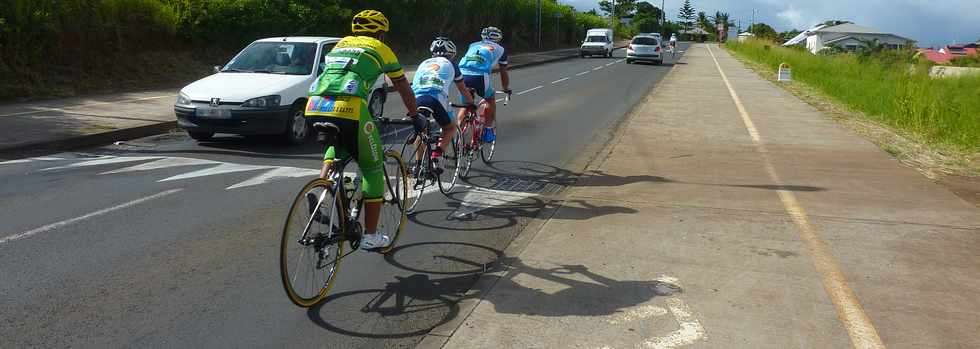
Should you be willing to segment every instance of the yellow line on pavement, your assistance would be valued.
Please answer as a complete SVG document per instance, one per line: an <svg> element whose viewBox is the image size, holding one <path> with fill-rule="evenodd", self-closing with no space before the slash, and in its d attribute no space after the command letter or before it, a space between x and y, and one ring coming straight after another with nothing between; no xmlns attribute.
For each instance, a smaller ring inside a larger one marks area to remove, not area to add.
<svg viewBox="0 0 980 349"><path fill-rule="evenodd" d="M801 239L805 242L814 267L821 277L825 290L835 306L839 317L849 334L854 348L885 348L871 320L865 312L853 290L849 287L840 267L812 224L793 192L779 189L778 194L785 208L798 228ZM780 186L784 184L774 166L768 150L752 120L709 45L705 45L733 99L748 132L757 150L763 158L765 168L771 180Z"/></svg>

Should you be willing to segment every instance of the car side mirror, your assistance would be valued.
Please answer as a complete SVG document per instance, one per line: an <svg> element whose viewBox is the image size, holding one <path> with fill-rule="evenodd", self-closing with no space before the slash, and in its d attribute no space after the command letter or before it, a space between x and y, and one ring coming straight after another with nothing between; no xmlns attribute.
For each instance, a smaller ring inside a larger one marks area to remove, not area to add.
<svg viewBox="0 0 980 349"><path fill-rule="evenodd" d="M213 71L214 73L218 73L220 72L222 67L215 65L217 66L213 66Z"/></svg>

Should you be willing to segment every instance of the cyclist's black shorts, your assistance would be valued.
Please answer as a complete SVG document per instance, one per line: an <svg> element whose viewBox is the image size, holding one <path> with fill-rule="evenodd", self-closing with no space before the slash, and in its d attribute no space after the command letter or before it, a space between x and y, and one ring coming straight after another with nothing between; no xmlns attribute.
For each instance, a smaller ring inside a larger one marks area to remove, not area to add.
<svg viewBox="0 0 980 349"><path fill-rule="evenodd" d="M417 107L425 107L431 109L433 113L432 117L436 120L439 125L445 127L453 122L453 116L446 111L443 104L435 97L426 95L421 95L416 98Z"/></svg>
<svg viewBox="0 0 980 349"><path fill-rule="evenodd" d="M482 75L464 75L463 78L464 85L468 88L475 89L477 95L484 99L491 99L495 98L494 91L489 74Z"/></svg>

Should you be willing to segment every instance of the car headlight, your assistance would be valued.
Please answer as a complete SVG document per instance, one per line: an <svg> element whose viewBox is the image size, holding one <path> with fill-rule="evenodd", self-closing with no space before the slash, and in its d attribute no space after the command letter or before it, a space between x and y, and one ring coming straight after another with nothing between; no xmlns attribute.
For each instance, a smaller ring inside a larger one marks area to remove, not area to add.
<svg viewBox="0 0 980 349"><path fill-rule="evenodd" d="M267 108L276 107L280 105L281 96L277 95L269 96L255 98L245 101L242 105L242 107L259 108Z"/></svg>
<svg viewBox="0 0 980 349"><path fill-rule="evenodd" d="M190 98L186 95L182 93L179 93L177 99L175 103L175 105L182 106L191 106L192 104Z"/></svg>

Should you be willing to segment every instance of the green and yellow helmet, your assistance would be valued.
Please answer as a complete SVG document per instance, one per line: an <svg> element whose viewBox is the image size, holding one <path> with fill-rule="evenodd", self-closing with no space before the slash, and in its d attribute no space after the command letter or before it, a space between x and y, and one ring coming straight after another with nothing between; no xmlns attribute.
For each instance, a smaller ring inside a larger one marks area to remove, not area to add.
<svg viewBox="0 0 980 349"><path fill-rule="evenodd" d="M379 11L375 10L364 10L353 16L352 27L352 32L356 34L359 33L366 33L389 32L389 22L385 15Z"/></svg>

